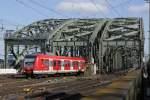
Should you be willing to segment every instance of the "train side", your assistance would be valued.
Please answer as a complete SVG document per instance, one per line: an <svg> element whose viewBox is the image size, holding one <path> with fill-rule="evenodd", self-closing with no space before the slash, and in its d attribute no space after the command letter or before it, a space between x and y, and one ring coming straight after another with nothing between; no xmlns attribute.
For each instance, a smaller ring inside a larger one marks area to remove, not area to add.
<svg viewBox="0 0 150 100"><path fill-rule="evenodd" d="M27 55L24 60L23 68L23 72L26 74L48 74L65 73L73 73L84 72L85 70L85 60L84 58L72 57L56 56L51 56L42 54L38 54L36 55Z"/></svg>

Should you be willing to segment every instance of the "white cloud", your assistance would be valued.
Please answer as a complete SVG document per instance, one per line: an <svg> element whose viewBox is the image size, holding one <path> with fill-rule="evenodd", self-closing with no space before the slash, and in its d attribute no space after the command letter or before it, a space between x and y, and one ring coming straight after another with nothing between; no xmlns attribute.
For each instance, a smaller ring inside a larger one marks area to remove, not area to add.
<svg viewBox="0 0 150 100"><path fill-rule="evenodd" d="M129 11L132 12L139 13L148 11L149 6L148 5L146 2L145 4L141 5L133 5L128 8Z"/></svg>
<svg viewBox="0 0 150 100"><path fill-rule="evenodd" d="M101 11L102 12L106 12L108 9L106 4L107 3L103 1L105 0L101 0L100 2L95 2L95 5L92 1L91 3L90 0L66 0L61 2L56 6L56 8L57 10L65 12L79 12L92 13L96 13Z"/></svg>

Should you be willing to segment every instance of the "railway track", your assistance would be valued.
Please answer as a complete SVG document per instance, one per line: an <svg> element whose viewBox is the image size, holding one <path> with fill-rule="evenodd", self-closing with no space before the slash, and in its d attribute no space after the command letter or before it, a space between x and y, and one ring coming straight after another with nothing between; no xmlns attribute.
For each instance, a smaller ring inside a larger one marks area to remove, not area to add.
<svg viewBox="0 0 150 100"><path fill-rule="evenodd" d="M40 100L78 100L83 97L88 95L92 94L91 92L95 93L93 92L97 89L95 88L101 87L107 85L111 83L110 81L102 82L101 83L97 81L97 82L90 81L89 83L89 80L87 84L85 84L86 82L81 82L79 86L79 82L77 86L77 83L76 86L75 86L71 88L70 89L71 85L69 87L65 88L64 87L54 90L56 89L52 90L48 90L43 92L31 94L24 97L27 99L35 100L40 98ZM83 84L81 83L85 83Z"/></svg>
<svg viewBox="0 0 150 100"><path fill-rule="evenodd" d="M25 88L29 88L33 87L31 88L36 89L43 87L56 87L56 84L49 82L46 81L52 80L53 81L55 80L54 76L53 78L48 78L34 79L21 79L17 80L19 79L15 80L15 79L11 82L10 83L11 78L10 81L8 78L8 82L1 82L0 85L1 89L0 87L0 96L7 95L15 93L14 92L19 94L20 93L24 93L23 90ZM63 79L61 78L63 77L59 77L59 78L56 79L58 80ZM47 86L45 83L44 85L44 82L47 82ZM70 81L69 79L68 81Z"/></svg>
<svg viewBox="0 0 150 100"><path fill-rule="evenodd" d="M72 99L72 98L76 98L78 97L79 99L82 96L86 96L91 94L95 92L95 91L98 87L102 87L111 83L111 81L106 81L100 82L102 81L93 79L91 80L87 80L83 79L85 80L79 80L75 82L68 84L61 84L61 86L59 86L52 88L51 86L51 88L46 90L46 91L38 93L34 93L26 96L25 97L32 99L30 98L34 99L33 98L36 100L37 98L41 98L41 100L49 100L44 98L52 98L54 98L50 96L54 96L56 100L67 100L66 98L68 98L68 100L73 100ZM61 96L58 95L61 94ZM56 98L55 96L53 95L56 95ZM73 97L76 96L77 96L77 97ZM52 100L54 99L50 99ZM74 99L76 100L78 99Z"/></svg>
<svg viewBox="0 0 150 100"><path fill-rule="evenodd" d="M110 84L111 80L115 80L116 79L116 75L110 75L110 76L98 78L92 78L94 77L89 78L69 76L70 77L52 77L48 78L32 79L15 79L7 78L4 82L0 82L2 88L0 90L0 96L0 100L3 100L1 98L5 98L4 100L11 100L10 97L16 99L21 100L17 98L24 98L24 99L28 98L35 100L49 100L46 98L51 98L52 95L52 98L58 98L58 100L68 100L65 98L74 98L78 97L79 98L83 96L92 95L90 94L94 93L97 88L102 87L106 85ZM28 89L29 89L30 87L31 91L25 92L23 91L25 88ZM67 99L70 100L74 100L72 99ZM77 100L79 99L74 99ZM59 96L60 95L62 96ZM75 96L77 97L74 97Z"/></svg>

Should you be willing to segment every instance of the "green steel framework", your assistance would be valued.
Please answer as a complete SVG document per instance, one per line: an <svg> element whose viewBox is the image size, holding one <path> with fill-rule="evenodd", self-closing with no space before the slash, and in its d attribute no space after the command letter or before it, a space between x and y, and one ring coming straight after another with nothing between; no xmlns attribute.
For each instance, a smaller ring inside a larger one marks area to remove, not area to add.
<svg viewBox="0 0 150 100"><path fill-rule="evenodd" d="M17 65L21 59L23 59L24 55L30 53L31 49L34 49L36 53L40 47L40 52L44 53L51 52L55 55L68 56L80 56L88 58L90 63L92 57L97 66L97 70L101 73L111 72L117 70L126 69L132 67L140 67L142 63L141 58L142 60L144 47L143 32L143 23L141 18L122 18L106 19L96 18L94 19L48 19L39 21L31 24L23 28L18 31L11 33L6 33L4 38L5 42L5 69L7 66L7 57L8 53L12 53L16 59L15 65ZM21 45L23 49L18 48Z"/></svg>

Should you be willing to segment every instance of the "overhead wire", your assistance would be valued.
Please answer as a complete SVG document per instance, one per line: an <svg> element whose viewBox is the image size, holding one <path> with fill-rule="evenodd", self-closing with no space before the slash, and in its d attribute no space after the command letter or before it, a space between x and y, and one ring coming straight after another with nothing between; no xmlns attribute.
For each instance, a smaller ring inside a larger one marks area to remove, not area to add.
<svg viewBox="0 0 150 100"><path fill-rule="evenodd" d="M125 0L121 2L114 6L114 8L119 8L120 6L123 10L127 10L125 9L128 8L129 4L134 0ZM128 16L128 13L126 12L122 14L126 15L124 16Z"/></svg>
<svg viewBox="0 0 150 100"><path fill-rule="evenodd" d="M125 5L129 5L130 2L134 0L126 0L114 6L107 0L105 0L106 2L109 6L118 16L122 17L121 14L115 9L121 6L122 8L122 4L124 7ZM98 9L100 13L101 12L106 19L106 14L104 13L103 12L97 5L94 0L89 0L92 4L93 2L93 4L97 9L97 11Z"/></svg>
<svg viewBox="0 0 150 100"><path fill-rule="evenodd" d="M103 11L97 6L94 0L89 0L96 8L105 18L107 17Z"/></svg>
<svg viewBox="0 0 150 100"><path fill-rule="evenodd" d="M24 26L15 22L10 21L6 19L1 19L3 24L5 24L17 27L20 26Z"/></svg>
<svg viewBox="0 0 150 100"><path fill-rule="evenodd" d="M73 3L71 4L72 10L70 11L75 12L73 10L74 6ZM78 13L79 17L81 14L79 11ZM71 16L70 18L74 18L75 17ZM69 14L71 15L73 14Z"/></svg>
<svg viewBox="0 0 150 100"><path fill-rule="evenodd" d="M80 12L80 16L81 15L85 18L88 19L89 17L84 9L84 6L83 8L82 3L79 3L80 9L82 9L78 12ZM81 14L81 13L82 10L84 14Z"/></svg>
<svg viewBox="0 0 150 100"><path fill-rule="evenodd" d="M36 9L29 5L28 5L20 0L16 0L17 2L26 7L31 9L37 13L44 17L50 17L48 16Z"/></svg>
<svg viewBox="0 0 150 100"><path fill-rule="evenodd" d="M2 32L4 30L3 21L4 20L0 19L0 25L1 23L0 31Z"/></svg>
<svg viewBox="0 0 150 100"><path fill-rule="evenodd" d="M111 3L107 0L105 0L109 7L115 12L117 16L122 17L119 12L115 9L115 7L111 5Z"/></svg>
<svg viewBox="0 0 150 100"><path fill-rule="evenodd" d="M127 5L132 1L134 0L126 0L122 2L116 5L115 4L115 8L119 7L123 5L123 6L126 5Z"/></svg>
<svg viewBox="0 0 150 100"><path fill-rule="evenodd" d="M2 32L4 29L3 23L2 25L1 23L0 31Z"/></svg>
<svg viewBox="0 0 150 100"><path fill-rule="evenodd" d="M47 7L36 1L32 0L30 0L30 2L40 7L45 9L58 15L61 15L63 17L67 17L67 16L53 9Z"/></svg>
<svg viewBox="0 0 150 100"><path fill-rule="evenodd" d="M13 22L6 19L0 19L0 24L1 24L0 29L1 32L5 32L6 30L18 30L20 28L24 27L24 25L21 25L22 24L16 23L16 22ZM12 28L10 29L10 28ZM9 29L8 29L9 28Z"/></svg>

